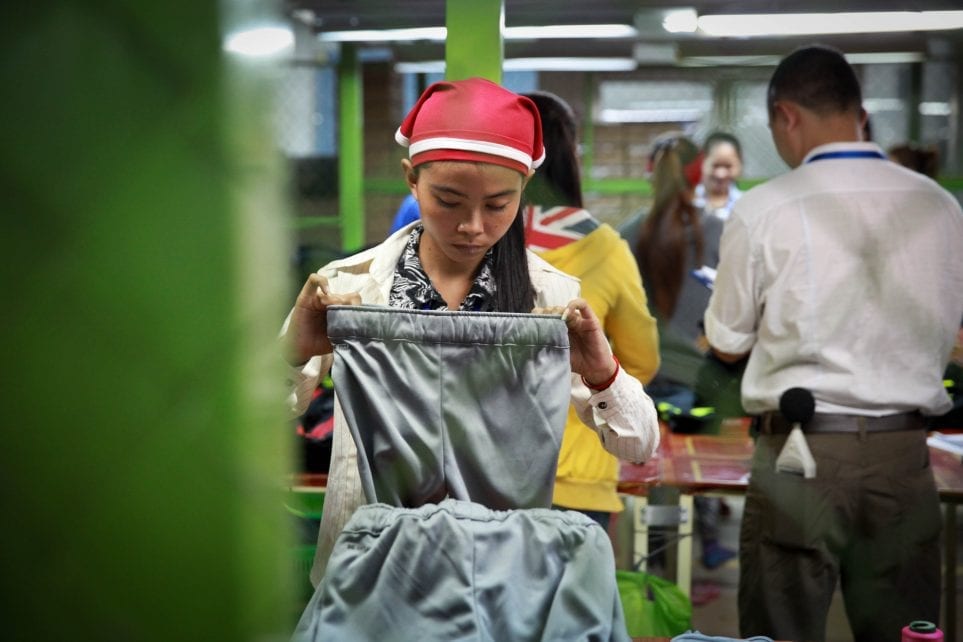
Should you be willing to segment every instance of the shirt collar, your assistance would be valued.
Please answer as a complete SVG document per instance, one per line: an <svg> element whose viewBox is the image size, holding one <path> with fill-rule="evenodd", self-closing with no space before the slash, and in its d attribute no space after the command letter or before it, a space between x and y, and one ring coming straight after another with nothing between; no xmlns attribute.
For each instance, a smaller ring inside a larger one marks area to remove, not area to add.
<svg viewBox="0 0 963 642"><path fill-rule="evenodd" d="M445 301L432 284L421 263L418 254L423 228L419 223L411 232L404 249L396 264L388 305L394 307L429 310L443 310L448 309ZM469 293L459 307L460 311L492 311L494 303L495 282L492 271L493 251L489 249L482 261Z"/></svg>
<svg viewBox="0 0 963 642"><path fill-rule="evenodd" d="M726 213L730 212L736 201L740 198L742 193L734 181L731 181L729 187L728 192L727 201L724 205L716 208L709 208L708 203L705 186L701 182L696 188L693 203L696 207L715 212L722 212Z"/></svg>
<svg viewBox="0 0 963 642"><path fill-rule="evenodd" d="M837 142L820 145L814 148L807 153L803 160L803 164L807 163L816 156L820 156L824 154L830 154L851 152L864 153L874 153L883 158L887 157L876 143L870 142L853 142Z"/></svg>

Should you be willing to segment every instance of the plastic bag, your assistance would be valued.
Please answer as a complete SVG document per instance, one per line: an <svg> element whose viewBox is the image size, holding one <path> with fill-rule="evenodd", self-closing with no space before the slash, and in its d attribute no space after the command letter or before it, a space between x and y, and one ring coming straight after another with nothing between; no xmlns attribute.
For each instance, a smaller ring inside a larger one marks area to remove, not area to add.
<svg viewBox="0 0 963 642"><path fill-rule="evenodd" d="M673 583L657 576L642 572L619 570L616 573L618 587L629 635L633 637L650 636L672 637L691 630L692 604L688 597Z"/></svg>

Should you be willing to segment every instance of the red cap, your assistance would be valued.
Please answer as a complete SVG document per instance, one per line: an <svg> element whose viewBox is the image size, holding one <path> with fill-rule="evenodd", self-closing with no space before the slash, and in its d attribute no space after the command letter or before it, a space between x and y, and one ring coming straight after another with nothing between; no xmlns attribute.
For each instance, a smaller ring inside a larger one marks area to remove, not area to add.
<svg viewBox="0 0 963 642"><path fill-rule="evenodd" d="M409 149L409 157L415 166L429 161L456 160L488 162L511 168L525 174L541 165L545 158L540 117L536 106L530 99L511 92L492 82L481 78L471 78L465 80L436 82L427 87L417 102L405 118L395 135L396 141Z"/></svg>

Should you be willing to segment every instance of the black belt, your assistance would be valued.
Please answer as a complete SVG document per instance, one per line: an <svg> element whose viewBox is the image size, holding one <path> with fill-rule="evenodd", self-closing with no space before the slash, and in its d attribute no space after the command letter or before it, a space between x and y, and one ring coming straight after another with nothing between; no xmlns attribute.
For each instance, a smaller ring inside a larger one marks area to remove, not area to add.
<svg viewBox="0 0 963 642"><path fill-rule="evenodd" d="M877 417L843 414L817 413L807 422L801 426L804 433L849 433L884 432L926 429L926 424L920 412L908 412ZM788 434L793 426L779 412L767 412L755 417L754 423L761 434Z"/></svg>

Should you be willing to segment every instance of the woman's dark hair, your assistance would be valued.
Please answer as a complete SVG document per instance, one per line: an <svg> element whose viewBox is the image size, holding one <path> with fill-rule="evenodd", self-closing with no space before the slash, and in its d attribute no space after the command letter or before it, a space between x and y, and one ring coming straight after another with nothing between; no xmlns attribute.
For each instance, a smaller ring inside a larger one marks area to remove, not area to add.
<svg viewBox="0 0 963 642"><path fill-rule="evenodd" d="M700 218L701 210L692 203L693 187L685 175L684 168L699 158L699 148L689 139L679 134L671 134L657 140L650 155L652 171L653 204L643 223L635 253L644 284L657 314L666 321L673 315L683 283L690 247L694 242L697 264L703 260L704 240Z"/></svg>
<svg viewBox="0 0 963 642"><path fill-rule="evenodd" d="M538 168L526 189L526 201L546 207L557 206L566 206L583 207L577 143L577 124L573 110L564 100L552 93L541 91L524 94L535 103L541 119L544 145L546 150L546 159L542 166Z"/></svg>
<svg viewBox="0 0 963 642"><path fill-rule="evenodd" d="M729 133L721 131L714 131L707 136L702 147L704 154L708 156L716 145L724 143L730 144L734 149L741 162L743 158L742 146L737 137Z"/></svg>
<svg viewBox="0 0 963 642"><path fill-rule="evenodd" d="M858 78L842 53L831 47L820 45L810 45L795 50L781 61L770 79L767 95L767 106L771 116L774 112L775 102L779 100L790 100L820 115L862 110L862 97Z"/></svg>
<svg viewBox="0 0 963 642"><path fill-rule="evenodd" d="M503 312L530 313L534 307L535 295L530 276L526 251L523 209L520 202L519 209L508 231L493 247L493 275L496 285L494 299L494 311Z"/></svg>

